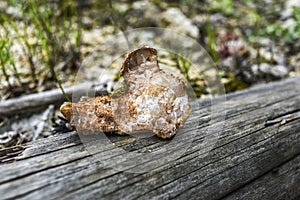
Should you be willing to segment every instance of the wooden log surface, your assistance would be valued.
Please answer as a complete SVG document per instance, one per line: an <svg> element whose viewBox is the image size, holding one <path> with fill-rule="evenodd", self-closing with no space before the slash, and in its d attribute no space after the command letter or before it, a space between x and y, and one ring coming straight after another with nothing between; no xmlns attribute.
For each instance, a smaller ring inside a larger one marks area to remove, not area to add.
<svg viewBox="0 0 300 200"><path fill-rule="evenodd" d="M222 112L215 113L215 118L211 124L211 103L207 100L200 100L183 128L181 133L172 140L162 140L156 137L146 138L141 138L113 135L107 135L111 143L99 145L98 141L91 141L82 143L82 138L75 132L66 133L35 141L23 146L9 148L0 151L0 191L2 199L90 199L155 199L159 198L194 199L294 199L300 198L300 77L283 81L257 86L247 90L227 95L225 102L220 101L217 108L226 110L226 119L221 118ZM124 155L112 148L112 143L117 147L125 149L127 152L144 153L136 164L124 165ZM147 156L152 152L164 152L165 146L172 142L172 147L167 152L170 156L188 146L184 153L174 160L168 159L168 155L156 156ZM151 162L158 163L154 167L141 173L135 173L128 169L139 169ZM205 135L209 130L217 136L217 140L213 139L205 142ZM94 149L93 153L86 149ZM107 163L114 167L109 168Z"/></svg>
<svg viewBox="0 0 300 200"><path fill-rule="evenodd" d="M53 104L57 106L61 105L67 99L63 95L61 89L53 89L55 90L46 91L39 93L31 94L11 99L3 101L0 101L0 116L5 117L9 117L21 114L26 114L36 112L43 110L49 106L49 104ZM65 88L65 94L71 99L74 92L76 93L73 98L75 98L78 96L84 96L88 93L92 93L91 94L95 93L95 89L90 87L94 85L91 83L84 83L73 87L73 86ZM104 93L104 89L103 91L96 91L99 93Z"/></svg>

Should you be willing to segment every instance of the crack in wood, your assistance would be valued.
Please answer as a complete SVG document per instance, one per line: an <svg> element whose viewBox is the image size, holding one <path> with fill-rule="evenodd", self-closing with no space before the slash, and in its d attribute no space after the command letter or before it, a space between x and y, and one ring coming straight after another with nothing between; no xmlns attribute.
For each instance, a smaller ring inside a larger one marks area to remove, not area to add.
<svg viewBox="0 0 300 200"><path fill-rule="evenodd" d="M236 200L237 196L237 194L240 195L245 195L247 188L251 187L251 185L258 184L259 184L260 181L262 181L261 179L267 178L268 180L267 176L272 176L270 175L277 176L278 172L287 165L296 160L297 163L300 158L300 154L295 154L295 155L288 159L286 161L279 164L272 169L269 170L257 177L256 178L249 181L232 191L222 196L221 199L232 199L234 195ZM298 196L300 193L300 192L298 192ZM277 198L275 197L274 197L275 200ZM246 196L242 197L245 198L245 197ZM273 198L269 198L272 199L274 199ZM297 199L296 197L295 200Z"/></svg>
<svg viewBox="0 0 300 200"><path fill-rule="evenodd" d="M275 124L279 124L280 126L292 121L299 119L300 119L300 110L295 110L297 111L292 111L288 113L282 114L284 115L277 116L269 120L266 120L265 123L266 128L267 126L271 126Z"/></svg>
<svg viewBox="0 0 300 200"><path fill-rule="evenodd" d="M2 164L15 161L15 158L21 154L26 148L26 146L14 146L12 147L4 148L0 150L0 164Z"/></svg>

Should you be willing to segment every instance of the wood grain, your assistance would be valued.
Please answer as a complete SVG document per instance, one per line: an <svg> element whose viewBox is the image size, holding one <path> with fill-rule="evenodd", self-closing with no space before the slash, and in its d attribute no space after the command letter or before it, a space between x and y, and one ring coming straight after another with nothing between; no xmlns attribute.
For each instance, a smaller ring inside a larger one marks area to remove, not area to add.
<svg viewBox="0 0 300 200"><path fill-rule="evenodd" d="M227 95L227 102L220 102L217 108L226 110L225 122L222 118L221 111L211 124L210 118L211 100L200 100L183 128L182 134L173 146L168 152L170 156L188 146L187 150L178 158L174 160L169 160L165 157L155 156L148 156L147 152L163 151L170 140L162 140L156 137L146 138L141 138L113 135L106 135L113 144L130 152L145 153L136 164L125 165L123 171L105 167L107 163L116 166L122 166L124 156L109 145L99 145L98 141L90 141L88 149L94 149L93 154L89 151L75 132L60 134L48 138L35 141L23 147L1 151L0 177L0 192L5 200L18 198L25 199L86 199L90 198L105 199L169 199L173 198L181 199L294 199L300 196L300 135L300 77L283 81L257 86L251 89ZM159 163L148 171L141 173L129 173L127 169L133 169L144 166L155 161ZM212 133L223 125L222 131L218 131L216 143L205 141L206 132ZM5 157L4 151L8 152L13 156Z"/></svg>

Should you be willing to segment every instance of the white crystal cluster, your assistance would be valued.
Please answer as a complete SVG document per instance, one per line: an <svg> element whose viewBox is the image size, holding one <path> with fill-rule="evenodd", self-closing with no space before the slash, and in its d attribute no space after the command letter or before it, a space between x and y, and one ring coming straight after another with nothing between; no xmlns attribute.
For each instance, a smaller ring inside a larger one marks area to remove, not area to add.
<svg viewBox="0 0 300 200"><path fill-rule="evenodd" d="M144 47L134 52L129 55L128 63L124 62L123 68L127 67L127 71L125 70L124 76L128 89L127 94L119 98L115 105L115 119L121 131L126 132L130 132L140 130L151 130L160 137L164 138L168 138L176 134L180 126L184 123L191 111L184 82L180 79L159 69L157 58L156 50L148 47ZM126 64L131 66L129 68Z"/></svg>

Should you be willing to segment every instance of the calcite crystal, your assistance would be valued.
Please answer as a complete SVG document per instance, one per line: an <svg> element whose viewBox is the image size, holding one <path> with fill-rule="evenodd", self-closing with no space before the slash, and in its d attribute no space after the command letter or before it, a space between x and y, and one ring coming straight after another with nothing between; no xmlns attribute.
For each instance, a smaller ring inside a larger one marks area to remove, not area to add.
<svg viewBox="0 0 300 200"><path fill-rule="evenodd" d="M128 55L123 63L120 73L124 77L124 81L127 89L126 93L117 98L113 98L106 96L101 96L77 103L65 103L60 107L61 112L70 123L77 131L92 132L98 131L109 132L126 133L130 134L137 131L150 130L154 132L158 137L165 138L169 138L176 134L181 125L183 125L191 111L185 84L181 79L176 77L161 70L158 65L158 59L156 49L147 46L143 46Z"/></svg>

